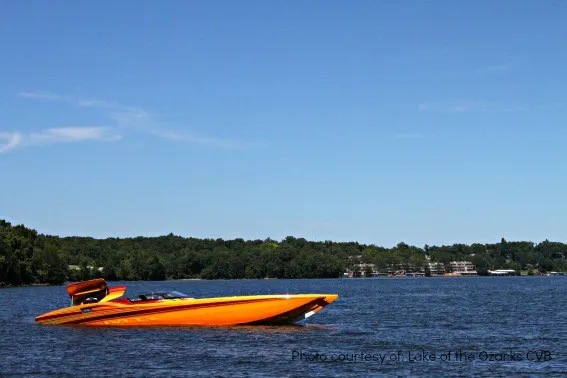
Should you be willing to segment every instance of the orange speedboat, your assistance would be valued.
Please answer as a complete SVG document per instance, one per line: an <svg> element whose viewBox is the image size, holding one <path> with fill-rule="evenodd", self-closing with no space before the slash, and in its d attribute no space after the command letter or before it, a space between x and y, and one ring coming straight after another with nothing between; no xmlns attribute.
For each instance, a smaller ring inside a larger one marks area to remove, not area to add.
<svg viewBox="0 0 567 378"><path fill-rule="evenodd" d="M293 324L314 314L338 298L337 294L262 295L207 298L192 298L178 291L155 292L130 298L122 298L126 290L126 286L109 287L104 279L100 278L66 285L66 289L71 299L71 306L52 311L36 317L36 322L47 325L127 326L191 326L270 325Z"/></svg>

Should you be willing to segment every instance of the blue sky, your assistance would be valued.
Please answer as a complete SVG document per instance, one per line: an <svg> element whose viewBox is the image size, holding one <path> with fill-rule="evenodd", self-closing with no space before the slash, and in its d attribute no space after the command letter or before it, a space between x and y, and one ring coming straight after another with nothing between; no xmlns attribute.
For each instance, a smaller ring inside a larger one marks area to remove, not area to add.
<svg viewBox="0 0 567 378"><path fill-rule="evenodd" d="M175 234L195 237L260 239L293 236L316 240L356 241L391 246L401 241L416 245L530 240L566 240L567 146L567 2L554 1L305 1L133 1L81 3L59 0L48 2L7 2L0 15L0 217L52 234L96 237Z"/></svg>

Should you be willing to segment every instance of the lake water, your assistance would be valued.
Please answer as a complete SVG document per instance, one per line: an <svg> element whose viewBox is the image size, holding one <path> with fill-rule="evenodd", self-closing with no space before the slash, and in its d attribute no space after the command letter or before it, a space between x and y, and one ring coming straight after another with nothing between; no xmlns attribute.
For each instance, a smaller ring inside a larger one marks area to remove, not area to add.
<svg viewBox="0 0 567 378"><path fill-rule="evenodd" d="M304 322L303 326L269 327L177 328L136 329L40 326L34 323L35 316L69 304L64 287L31 287L0 289L0 377L94 376L136 377L217 376L231 377L250 376L280 376L301 377L390 375L405 376L497 376L557 374L567 374L567 277L456 277L452 278L405 278L298 280L174 281L156 282L115 282L128 285L127 296L156 289L175 289L197 297L208 297L234 295L304 293L339 293L339 299Z"/></svg>

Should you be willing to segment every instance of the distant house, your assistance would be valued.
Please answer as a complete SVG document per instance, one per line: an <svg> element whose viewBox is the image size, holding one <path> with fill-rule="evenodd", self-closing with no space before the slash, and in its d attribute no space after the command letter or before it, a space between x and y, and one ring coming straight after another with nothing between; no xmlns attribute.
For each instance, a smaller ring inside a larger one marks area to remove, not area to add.
<svg viewBox="0 0 567 378"><path fill-rule="evenodd" d="M378 272L375 264L365 263L357 263L359 264L354 264L353 268L343 274L343 277L348 278L353 278L374 277L385 276L388 274Z"/></svg>
<svg viewBox="0 0 567 378"><path fill-rule="evenodd" d="M81 270L81 267L77 265L68 265L68 269L77 271ZM96 267L88 265L90 266L87 266L87 269L91 270L91 271L96 269L94 268ZM99 271L103 271L103 267L97 267L99 268L95 268Z"/></svg>
<svg viewBox="0 0 567 378"><path fill-rule="evenodd" d="M452 261L449 265L453 271L456 275L469 276L474 276L478 275L475 267L471 262L467 261Z"/></svg>
<svg viewBox="0 0 567 378"><path fill-rule="evenodd" d="M444 275L445 273L445 269L443 264L438 262L430 262L428 265L430 273L433 275Z"/></svg>
<svg viewBox="0 0 567 378"><path fill-rule="evenodd" d="M354 277L371 277L376 276L377 272L376 273L376 268L374 264L361 263L357 264L356 264L354 269L349 276Z"/></svg>

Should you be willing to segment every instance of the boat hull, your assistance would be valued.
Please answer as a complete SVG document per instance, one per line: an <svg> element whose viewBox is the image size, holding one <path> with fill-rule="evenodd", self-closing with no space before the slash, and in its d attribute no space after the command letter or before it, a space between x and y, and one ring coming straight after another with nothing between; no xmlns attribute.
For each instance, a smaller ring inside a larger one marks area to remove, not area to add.
<svg viewBox="0 0 567 378"><path fill-rule="evenodd" d="M316 313L339 297L335 294L299 294L295 295L267 295L211 298L203 299L184 298L180 299L152 301L151 303L132 303L127 299L73 306L50 312L36 317L36 322L47 325L123 326L139 327L144 326L220 326L243 325L279 325L292 324L302 320Z"/></svg>

